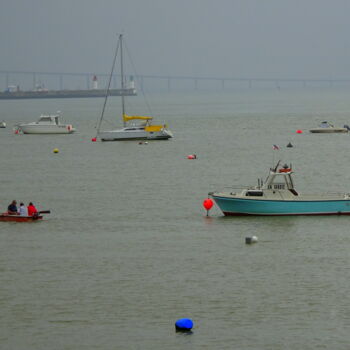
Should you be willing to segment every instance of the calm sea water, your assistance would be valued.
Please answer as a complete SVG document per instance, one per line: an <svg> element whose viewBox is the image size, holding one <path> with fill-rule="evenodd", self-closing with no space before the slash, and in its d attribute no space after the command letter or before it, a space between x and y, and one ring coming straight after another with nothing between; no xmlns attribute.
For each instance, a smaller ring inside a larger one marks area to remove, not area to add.
<svg viewBox="0 0 350 350"><path fill-rule="evenodd" d="M5 210L11 200L33 202L42 210L52 210L43 221L31 224L0 223L0 349L259 349L349 349L350 308L349 235L350 217L257 217L225 218L216 207L207 218L201 204L208 192L227 186L252 185L267 174L269 167L279 159L294 165L296 188L301 192L350 192L350 138L348 134L316 135L307 131L325 119L339 126L350 123L350 89L301 89L223 91L151 94L149 102L159 121L168 123L175 139L140 145L136 142L91 143L103 99L1 101L0 120L6 120L8 128L0 129L1 161L1 210ZM21 121L35 121L40 114L61 110L63 118L78 128L74 135L14 135L12 126ZM193 319L195 326L191 335L175 333L174 322L183 316ZM132 97L127 105L130 113L145 113L142 97ZM120 113L119 98L110 98L106 115L110 121ZM245 246L245 236L257 235L260 241L252 246ZM198 160L187 160L186 155L197 153ZM272 151L273 143L281 147L279 151ZM304 134L295 134L296 129L302 129ZM285 148L290 141L294 148Z"/></svg>

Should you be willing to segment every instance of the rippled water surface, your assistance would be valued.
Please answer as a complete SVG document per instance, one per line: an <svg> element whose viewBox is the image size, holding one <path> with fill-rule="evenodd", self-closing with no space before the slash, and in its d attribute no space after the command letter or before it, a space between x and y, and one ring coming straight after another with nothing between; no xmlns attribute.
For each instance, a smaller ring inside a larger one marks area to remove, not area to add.
<svg viewBox="0 0 350 350"><path fill-rule="evenodd" d="M136 142L91 143L103 99L0 101L0 120L6 120L8 128L0 129L1 175L1 210L5 210L10 200L33 202L41 209L52 210L41 223L0 223L0 348L21 350L57 349L348 349L350 318L349 275L350 217L223 217L216 207L207 218L201 204L208 192L226 186L255 185L258 178L265 177L270 166L279 159L294 165L296 189L301 192L350 192L350 134L318 135L307 133L325 119L338 126L350 123L350 89L300 89L230 91L153 94L149 101L159 121L167 123L174 134L174 139L140 145ZM79 130L74 135L14 135L12 126L21 121L35 121L41 113L61 110L64 118ZM175 333L174 322L183 316L193 319L195 326L191 335ZM110 98L106 115L110 121L119 113L119 98ZM140 97L131 97L128 106L130 113L144 113ZM260 242L251 246L245 245L245 236L257 235ZM186 155L196 153L198 160L187 160ZM272 151L272 144L280 145L280 151ZM295 134L296 129L302 129L304 134ZM285 148L290 141L294 148Z"/></svg>

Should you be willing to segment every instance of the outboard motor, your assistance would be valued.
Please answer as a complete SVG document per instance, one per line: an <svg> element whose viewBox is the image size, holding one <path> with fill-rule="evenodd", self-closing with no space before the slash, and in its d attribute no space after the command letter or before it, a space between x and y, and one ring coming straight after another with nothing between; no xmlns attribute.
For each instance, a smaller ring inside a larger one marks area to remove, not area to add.
<svg viewBox="0 0 350 350"><path fill-rule="evenodd" d="M348 130L350 130L350 127L348 125L344 125L344 129L345 128Z"/></svg>

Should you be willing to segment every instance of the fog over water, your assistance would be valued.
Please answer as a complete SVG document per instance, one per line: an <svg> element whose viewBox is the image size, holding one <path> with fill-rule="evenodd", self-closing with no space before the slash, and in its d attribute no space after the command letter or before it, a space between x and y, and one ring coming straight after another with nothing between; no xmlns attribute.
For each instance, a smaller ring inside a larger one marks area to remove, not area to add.
<svg viewBox="0 0 350 350"><path fill-rule="evenodd" d="M1 57L0 70L16 70L66 72L109 72L118 31L124 33L138 74L244 77L301 78L350 78L349 37L350 23L348 19L350 2L346 0L268 0L264 1L258 0L152 0L148 1L136 0L123 1L107 0L66 0L54 1L32 0L1 0L0 5L0 37Z"/></svg>

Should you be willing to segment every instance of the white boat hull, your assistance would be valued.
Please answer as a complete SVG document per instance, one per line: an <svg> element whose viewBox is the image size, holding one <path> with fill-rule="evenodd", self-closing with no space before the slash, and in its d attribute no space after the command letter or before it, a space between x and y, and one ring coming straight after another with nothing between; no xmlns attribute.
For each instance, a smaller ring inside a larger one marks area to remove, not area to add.
<svg viewBox="0 0 350 350"><path fill-rule="evenodd" d="M76 131L75 129L70 126L64 125L23 125L23 124L18 126L19 129L25 134L70 134Z"/></svg>
<svg viewBox="0 0 350 350"><path fill-rule="evenodd" d="M101 131L98 135L101 141L114 141L137 140L166 140L173 137L171 131L164 129L159 131L149 132L142 129L138 130L129 130L122 128L124 129L120 129L108 131Z"/></svg>

